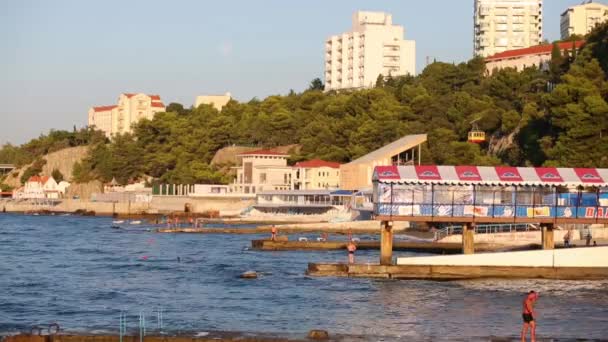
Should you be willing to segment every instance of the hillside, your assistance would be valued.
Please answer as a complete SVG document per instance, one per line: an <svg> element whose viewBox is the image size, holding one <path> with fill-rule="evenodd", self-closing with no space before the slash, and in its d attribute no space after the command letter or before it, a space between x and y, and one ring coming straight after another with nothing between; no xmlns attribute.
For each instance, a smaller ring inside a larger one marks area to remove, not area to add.
<svg viewBox="0 0 608 342"><path fill-rule="evenodd" d="M54 169L57 169L63 175L65 180L71 181L73 177L72 173L74 164L83 160L88 154L89 150L89 146L78 146L76 147L67 148L54 152L50 153L41 157L45 162L40 173L43 176L51 176ZM7 176L3 183L13 188L16 188L22 185L20 180L26 170L34 164L30 163L15 170L8 175Z"/></svg>
<svg viewBox="0 0 608 342"><path fill-rule="evenodd" d="M227 183L226 166L236 162L235 155L249 149L241 146L258 146L268 149L293 146L299 147L291 152L291 162L315 158L346 163L396 140L404 135L426 133L429 139L422 152L422 162L438 164L588 167L608 167L608 22L597 26L585 39L585 45L562 52L556 45L547 68L528 67L521 71L505 69L489 73L483 59L475 58L460 64L436 62L429 65L417 76L379 77L375 88L323 92L321 80L315 79L305 92L270 96L262 100L255 98L247 102L230 101L220 112L210 106L159 113L151 120L143 120L136 125L132 134L116 136L109 142L96 131L53 132L20 147L4 146L0 151L0 161L24 165L35 161L43 155L69 146L90 145L90 155L74 165L74 180L85 183L94 180L107 182L114 178L122 184L149 176L156 182L173 183ZM486 141L480 144L467 143L467 136L473 122L487 135ZM176 104L167 108L183 108Z"/></svg>

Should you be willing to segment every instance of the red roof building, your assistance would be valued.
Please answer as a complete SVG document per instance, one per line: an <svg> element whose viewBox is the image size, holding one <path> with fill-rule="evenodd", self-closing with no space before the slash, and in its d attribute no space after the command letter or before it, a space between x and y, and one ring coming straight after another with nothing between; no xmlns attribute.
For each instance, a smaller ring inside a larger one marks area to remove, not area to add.
<svg viewBox="0 0 608 342"><path fill-rule="evenodd" d="M490 56L485 59L487 72L491 72L505 68L514 68L519 71L521 71L527 67L535 66L541 68L545 68L547 64L551 59L551 53L553 48L553 44L545 44L521 49L509 50ZM579 40L581 41L569 42L564 42L558 43L558 47L562 51L562 55L567 51L572 50L573 46L577 49L579 49L584 45L585 41Z"/></svg>
<svg viewBox="0 0 608 342"><path fill-rule="evenodd" d="M151 120L156 113L165 111L165 106L159 95L149 95L142 93L124 93L119 96L118 105L113 105L92 107L89 111L88 116L88 122L89 126L93 126L103 131L109 139L116 134L122 134L131 132L132 125L141 119L145 118Z"/></svg>

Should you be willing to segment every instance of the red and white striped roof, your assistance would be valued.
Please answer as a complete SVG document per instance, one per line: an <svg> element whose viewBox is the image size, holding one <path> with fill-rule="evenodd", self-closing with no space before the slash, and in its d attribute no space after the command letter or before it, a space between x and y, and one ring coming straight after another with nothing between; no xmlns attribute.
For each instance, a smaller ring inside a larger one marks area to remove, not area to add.
<svg viewBox="0 0 608 342"><path fill-rule="evenodd" d="M580 185L608 187L608 169L588 168L520 167L500 166L494 167L472 166L448 166L422 165L420 166L377 166L374 171L373 180L385 183L435 184L472 184L495 185L545 185L576 186Z"/></svg>

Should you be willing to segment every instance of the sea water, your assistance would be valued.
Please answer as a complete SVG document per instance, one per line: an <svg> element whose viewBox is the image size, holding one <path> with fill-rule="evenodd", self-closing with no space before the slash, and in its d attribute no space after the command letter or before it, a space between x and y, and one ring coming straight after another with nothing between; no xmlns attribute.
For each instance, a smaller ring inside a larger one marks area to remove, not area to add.
<svg viewBox="0 0 608 342"><path fill-rule="evenodd" d="M494 280L457 281L445 282L414 280L399 281L343 278L317 278L304 275L308 262L327 262L346 261L345 251L307 252L303 251L269 252L249 250L251 240L264 237L260 235L169 234L153 233L153 226L123 224L121 229L112 229L112 218L65 216L35 216L0 214L0 335L27 332L34 326L57 322L65 332L118 334L120 327L119 318L122 311L126 314L128 332L137 332L140 312L145 315L148 331L158 329L158 310L163 312L162 332L173 334L194 334L217 330L293 334L304 334L311 329L326 329L332 334L365 335L374 340L439 339L484 339L492 336L517 337L521 324L522 299L529 289L541 292L537 305L538 336L564 339L587 338L599 339L608 337L608 281ZM357 251L357 262L377 262L379 251ZM259 279L240 279L239 274L252 269L260 274Z"/></svg>

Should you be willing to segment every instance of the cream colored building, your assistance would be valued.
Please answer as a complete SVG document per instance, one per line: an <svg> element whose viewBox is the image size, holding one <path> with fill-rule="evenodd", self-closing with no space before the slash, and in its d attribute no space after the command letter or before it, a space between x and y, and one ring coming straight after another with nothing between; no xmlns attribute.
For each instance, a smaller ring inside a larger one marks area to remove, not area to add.
<svg viewBox="0 0 608 342"><path fill-rule="evenodd" d="M325 43L325 90L373 87L379 75L388 76L411 75L415 75L415 40L404 40L404 27L392 24L392 16L386 13L378 12L366 12L360 11L355 13L352 18L352 31L330 37Z"/></svg>
<svg viewBox="0 0 608 342"><path fill-rule="evenodd" d="M107 137L111 137L116 134L123 134L132 132L132 125L143 119L152 119L156 113L165 111L165 106L162 102L159 95L148 95L141 93L136 94L124 93L119 96L117 105L93 107L89 110L88 117L88 126L94 126L103 131Z"/></svg>
<svg viewBox="0 0 608 342"><path fill-rule="evenodd" d="M202 104L208 104L212 106L220 112L224 106L231 100L231 94L228 92L223 95L207 95L197 96L195 103L195 108L198 108Z"/></svg>
<svg viewBox="0 0 608 342"><path fill-rule="evenodd" d="M289 190L292 182L292 168L287 165L287 159L289 155L268 150L257 150L240 154L236 157L241 160L241 165L233 168L236 170L236 178L231 186L231 191L239 193L252 194L263 191L282 190Z"/></svg>
<svg viewBox="0 0 608 342"><path fill-rule="evenodd" d="M546 44L522 49L510 50L496 54L485 59L486 65L486 69L489 74L496 70L499 70L505 68L514 68L519 71L521 71L527 67L535 66L542 69L546 69L551 59L553 44ZM562 52L562 55L572 50L573 46L573 42L563 42L558 44L559 47ZM574 48L579 49L584 43L584 41L574 41Z"/></svg>
<svg viewBox="0 0 608 342"><path fill-rule="evenodd" d="M340 190L362 190L371 189L373 171L376 166L403 165L407 165L420 164L421 156L421 145L427 141L427 134L421 134L419 135L408 135L381 148L359 158L347 164L341 165L340 170Z"/></svg>
<svg viewBox="0 0 608 342"><path fill-rule="evenodd" d="M608 6L604 4L589 1L580 5L570 7L561 14L560 28L561 34L561 39L565 39L574 34L583 36L590 32L597 24L608 21Z"/></svg>
<svg viewBox="0 0 608 342"><path fill-rule="evenodd" d="M313 190L330 189L328 190L338 189L340 185L340 163L335 162L331 162L315 159L314 160L299 162L294 165L292 173L292 190Z"/></svg>
<svg viewBox="0 0 608 342"><path fill-rule="evenodd" d="M543 36L542 30L543 0L475 0L474 5L474 55L485 57L509 50L529 47L541 44Z"/></svg>

